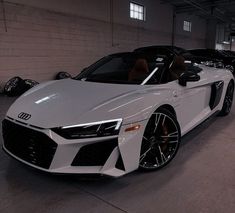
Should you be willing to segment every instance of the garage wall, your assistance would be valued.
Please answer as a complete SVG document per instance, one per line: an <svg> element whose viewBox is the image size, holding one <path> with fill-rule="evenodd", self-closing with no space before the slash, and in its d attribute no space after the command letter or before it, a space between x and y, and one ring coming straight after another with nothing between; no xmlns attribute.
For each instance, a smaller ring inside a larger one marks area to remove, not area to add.
<svg viewBox="0 0 235 213"><path fill-rule="evenodd" d="M235 51L235 42L233 42L231 48L232 51Z"/></svg>
<svg viewBox="0 0 235 213"><path fill-rule="evenodd" d="M205 19L200 18L197 16L191 15L186 13L184 14L177 14L176 16L176 20L175 39L175 45L183 47L187 49L194 48L204 48L206 44L206 31L207 23ZM189 32L183 30L183 23L184 21L188 21L192 23L192 30L193 31Z"/></svg>
<svg viewBox="0 0 235 213"><path fill-rule="evenodd" d="M146 7L147 13L145 22L137 21L129 18L129 1L123 0L101 0L97 1L87 0L9 0L4 3L6 15L6 30L5 28L2 10L4 5L0 4L0 85L11 77L17 75L26 78L31 78L40 82L53 78L58 71L67 71L74 75L80 72L80 70L104 55L121 51L129 51L140 46L158 44L170 44L172 36L172 6L165 4L161 4L160 1L144 0L138 0L134 2L143 3ZM186 45L183 41L185 35L181 34L181 30L177 31L176 44L181 46L198 45L201 41L189 36ZM112 1L113 3L113 17L110 7Z"/></svg>
<svg viewBox="0 0 235 213"><path fill-rule="evenodd" d="M39 81L42 81L53 78L56 72L64 70L74 74L78 73L80 70L104 55L115 52L131 50L142 45L148 45L156 43L163 44L169 43L171 39L171 7L150 1L145 1L148 11L145 23L141 23L138 21L129 19L129 2L125 0L113 1L113 19L115 24L111 27L110 18L110 0L95 1L87 0L69 0L65 1L45 0L38 1L30 0L14 0L5 2L7 32L5 32L3 18L0 19L0 82L4 82L11 77L17 75L27 78L32 78ZM167 20L165 25L159 24L159 16ZM113 35L111 30L113 26ZM0 9L2 10L2 4Z"/></svg>

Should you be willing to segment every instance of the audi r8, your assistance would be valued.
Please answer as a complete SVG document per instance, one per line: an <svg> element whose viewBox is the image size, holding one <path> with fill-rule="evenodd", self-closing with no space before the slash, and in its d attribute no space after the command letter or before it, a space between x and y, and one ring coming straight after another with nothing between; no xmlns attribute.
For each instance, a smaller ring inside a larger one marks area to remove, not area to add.
<svg viewBox="0 0 235 213"><path fill-rule="evenodd" d="M207 67L203 65L198 65L186 60L179 56L160 53L156 51L148 51L144 49L138 51L119 53L106 56L82 71L79 75L71 79L67 79L42 83L31 89L18 98L9 109L2 124L4 141L3 146L4 151L14 158L34 168L52 173L99 174L117 177L121 176L137 169L148 170L157 170L167 165L176 155L181 141L181 137L211 116L216 113L223 115L228 115L232 106L234 87L234 79L230 70Z"/></svg>

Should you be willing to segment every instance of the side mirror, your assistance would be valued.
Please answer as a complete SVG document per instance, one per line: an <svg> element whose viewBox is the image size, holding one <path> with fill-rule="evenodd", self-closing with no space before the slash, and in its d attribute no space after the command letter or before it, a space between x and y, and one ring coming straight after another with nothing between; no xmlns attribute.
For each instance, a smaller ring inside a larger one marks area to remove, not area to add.
<svg viewBox="0 0 235 213"><path fill-rule="evenodd" d="M187 82L195 82L200 80L200 76L197 74L193 72L189 71L188 72L182 73L179 78L179 84L182 86L187 86Z"/></svg>

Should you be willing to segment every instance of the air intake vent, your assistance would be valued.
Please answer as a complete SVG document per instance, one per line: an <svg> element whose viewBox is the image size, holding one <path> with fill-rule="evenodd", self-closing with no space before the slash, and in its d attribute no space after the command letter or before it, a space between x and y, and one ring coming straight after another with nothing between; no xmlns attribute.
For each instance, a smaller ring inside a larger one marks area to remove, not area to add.
<svg viewBox="0 0 235 213"><path fill-rule="evenodd" d="M4 145L7 150L14 155L23 160L34 165L47 169L49 169L57 147L56 143L46 135L42 133L28 128L14 123L5 119L2 124L3 131Z"/></svg>
<svg viewBox="0 0 235 213"><path fill-rule="evenodd" d="M121 154L120 154L115 166L116 168L121 170L125 171L125 168Z"/></svg>
<svg viewBox="0 0 235 213"><path fill-rule="evenodd" d="M117 147L118 143L118 141L116 137L115 139L107 140L103 142L99 142L92 144L86 145L81 148L74 159L71 165L74 166L103 166L111 154L115 147Z"/></svg>

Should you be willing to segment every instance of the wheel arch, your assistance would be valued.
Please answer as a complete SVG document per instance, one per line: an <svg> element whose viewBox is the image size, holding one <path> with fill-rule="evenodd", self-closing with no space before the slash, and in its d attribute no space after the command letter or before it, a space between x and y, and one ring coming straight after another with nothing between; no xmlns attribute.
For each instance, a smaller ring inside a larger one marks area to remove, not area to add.
<svg viewBox="0 0 235 213"><path fill-rule="evenodd" d="M177 118L177 115L175 109L169 104L165 104L160 106L156 109L157 112L158 109L162 109L163 108L169 111Z"/></svg>

